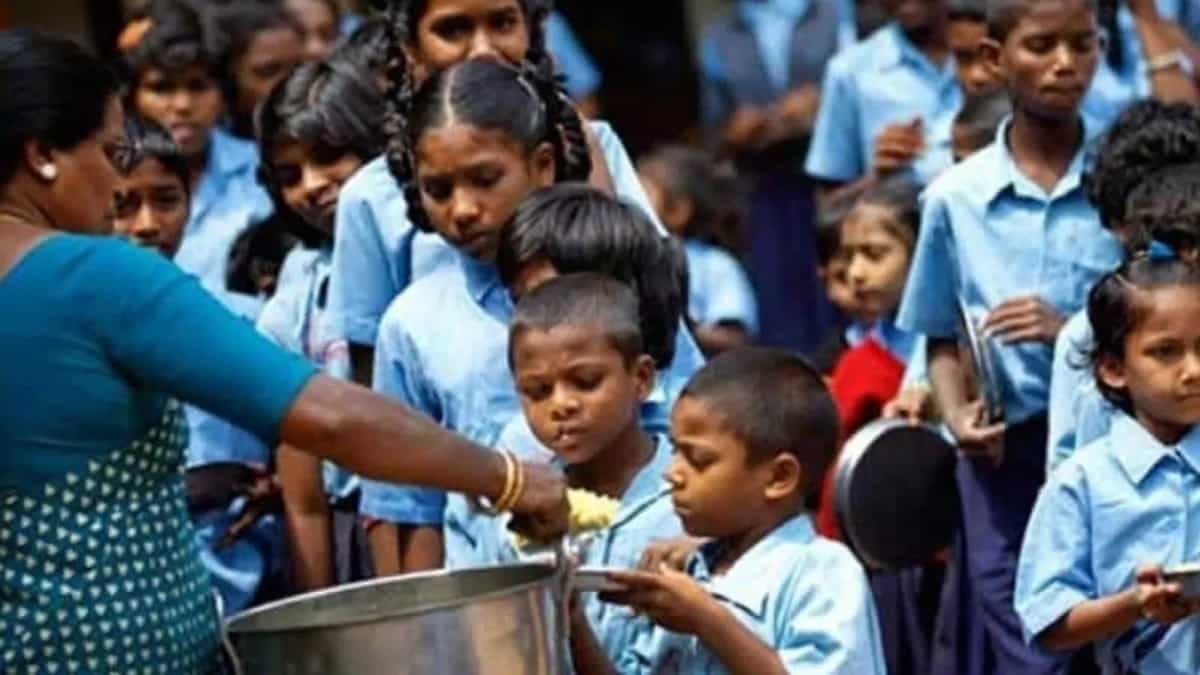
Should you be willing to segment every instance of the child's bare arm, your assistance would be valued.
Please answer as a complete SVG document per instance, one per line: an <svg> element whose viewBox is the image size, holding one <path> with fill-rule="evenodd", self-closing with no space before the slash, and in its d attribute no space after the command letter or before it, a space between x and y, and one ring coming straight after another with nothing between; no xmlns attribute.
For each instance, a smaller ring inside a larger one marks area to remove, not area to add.
<svg viewBox="0 0 1200 675"><path fill-rule="evenodd" d="M1136 584L1126 591L1099 599L1085 601L1075 606L1063 618L1042 634L1039 641L1047 650L1070 651L1094 642L1112 637L1128 630L1144 617L1165 624L1175 623L1195 613L1195 605L1181 600L1181 588L1176 584L1163 582L1161 567L1146 566L1138 570Z"/></svg>
<svg viewBox="0 0 1200 675"><path fill-rule="evenodd" d="M333 558L331 542L331 517L323 485L320 458L285 445L280 445L277 456L277 474L282 485L286 526L293 559L292 565L299 588L305 592L332 586L335 580L332 563Z"/></svg>
<svg viewBox="0 0 1200 675"><path fill-rule="evenodd" d="M943 413L944 419L965 453L971 453L977 449L981 455L994 455L996 445L1001 438L1004 430L1003 425L986 426L980 423L983 402L970 402L966 386L966 377L956 341L930 338L928 342L929 358L929 377L936 404Z"/></svg>

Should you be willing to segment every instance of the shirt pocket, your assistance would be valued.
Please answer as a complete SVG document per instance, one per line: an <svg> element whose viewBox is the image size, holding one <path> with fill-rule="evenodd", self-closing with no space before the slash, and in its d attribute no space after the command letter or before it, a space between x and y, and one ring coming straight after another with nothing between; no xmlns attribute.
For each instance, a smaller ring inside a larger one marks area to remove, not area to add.
<svg viewBox="0 0 1200 675"><path fill-rule="evenodd" d="M1181 525L1177 515L1134 498L1095 503L1092 523L1093 531L1093 567L1097 587L1095 591L1098 597L1114 594L1128 589L1134 582L1137 569L1145 564L1156 564L1168 567L1179 563Z"/></svg>

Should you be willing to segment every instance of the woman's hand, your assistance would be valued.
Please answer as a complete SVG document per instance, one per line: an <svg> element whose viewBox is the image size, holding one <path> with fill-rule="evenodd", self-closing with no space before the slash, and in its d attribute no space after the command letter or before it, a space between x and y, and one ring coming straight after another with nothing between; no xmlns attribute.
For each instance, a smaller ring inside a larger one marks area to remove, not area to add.
<svg viewBox="0 0 1200 675"><path fill-rule="evenodd" d="M551 465L544 463L522 462L521 466L524 473L524 487L512 509L513 517L510 528L532 541L546 543L563 536L568 531L570 507L567 498L566 480L562 473Z"/></svg>

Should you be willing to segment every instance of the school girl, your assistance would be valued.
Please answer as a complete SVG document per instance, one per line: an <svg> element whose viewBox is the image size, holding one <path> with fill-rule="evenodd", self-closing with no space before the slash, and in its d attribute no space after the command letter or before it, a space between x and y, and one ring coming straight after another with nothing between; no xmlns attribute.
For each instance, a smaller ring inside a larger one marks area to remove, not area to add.
<svg viewBox="0 0 1200 675"><path fill-rule="evenodd" d="M328 60L301 66L279 84L265 100L258 114L259 145L263 160L262 177L276 202L277 210L302 244L288 256L293 279L268 302L257 324L260 331L278 345L303 356L323 371L342 378L349 378L349 355L345 342L331 337L322 319L327 303L336 209L340 190L353 173L382 150L382 94L369 72L347 57L337 54ZM369 570L369 557L357 516L358 480L335 465L321 462L298 449L280 446L275 467L282 486L293 588L306 591L365 578Z"/></svg>
<svg viewBox="0 0 1200 675"><path fill-rule="evenodd" d="M1200 479L1200 439L1196 430L1200 415L1200 352L1200 270L1194 263L1194 249L1177 251L1162 241L1152 240L1129 262L1103 278L1090 293L1087 312L1096 344L1089 357L1099 391L1119 410L1106 433L1060 465L1038 497L1022 549L1014 601L1027 639L1043 648L1060 652L1094 644L1104 673L1159 675L1196 672L1200 667L1200 598L1177 581L1163 577L1166 570L1197 561L1197 508L1192 496Z"/></svg>
<svg viewBox="0 0 1200 675"><path fill-rule="evenodd" d="M367 164L347 185L339 204L339 236L335 245L329 313L332 330L351 344L355 378L368 382L380 318L393 299L413 281L455 260L451 250L439 237L421 233L408 219L408 208L401 184L384 156ZM490 58L515 65L527 62L542 68L553 68L547 47L543 21L549 3L541 0L487 0L465 3L460 0L401 0L391 3L387 17L391 34L387 46L392 103L402 110L409 106L416 87L433 72L472 57ZM592 155L592 181L651 211L633 166L617 136L605 122L587 122L573 141Z"/></svg>

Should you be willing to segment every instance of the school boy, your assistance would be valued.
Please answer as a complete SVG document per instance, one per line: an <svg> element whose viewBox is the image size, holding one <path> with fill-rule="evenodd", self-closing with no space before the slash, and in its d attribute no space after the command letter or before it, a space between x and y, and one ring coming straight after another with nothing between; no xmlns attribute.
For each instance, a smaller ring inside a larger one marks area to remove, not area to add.
<svg viewBox="0 0 1200 675"><path fill-rule="evenodd" d="M929 335L929 373L935 396L965 456L958 468L970 581L977 593L997 673L1029 674L1058 672L1062 662L1025 645L1012 603L1015 558L1032 505L1044 476L1046 417L1052 345L1065 319L1080 308L1091 285L1120 259L1119 243L1101 227L1081 181L1090 136L1078 109L1096 68L1100 42L1095 3L1090 0L994 0L989 4L988 39L981 43L985 60L1004 82L1014 106L1013 117L1001 126L994 143L937 178L924 197L922 229L899 317L901 327ZM970 316L992 339L1006 411L1005 426L982 421L982 402L971 403L963 386L964 368L955 341L960 297Z"/></svg>
<svg viewBox="0 0 1200 675"><path fill-rule="evenodd" d="M712 538L688 562L686 573L667 568L613 573L613 581L627 588L604 598L633 608L651 618L658 626L647 638L630 645L620 673L691 673L882 675L885 671L876 616L865 574L850 552L840 544L818 537L804 504L832 459L838 439L837 410L819 374L804 360L780 350L744 347L718 356L689 382L672 413L672 437L677 452L666 474L675 508L689 535ZM609 664L586 658L587 626L574 619L576 668L582 674L614 672Z"/></svg>
<svg viewBox="0 0 1200 675"><path fill-rule="evenodd" d="M840 52L829 64L821 90L822 98L805 167L810 176L833 186L851 182L874 172L914 171L912 177L923 185L951 163L948 148L930 148L926 138L935 120L954 113L961 104L962 95L947 42L947 0L884 0L884 5L894 20L860 43ZM926 158L917 168L912 164L927 151L937 155Z"/></svg>

